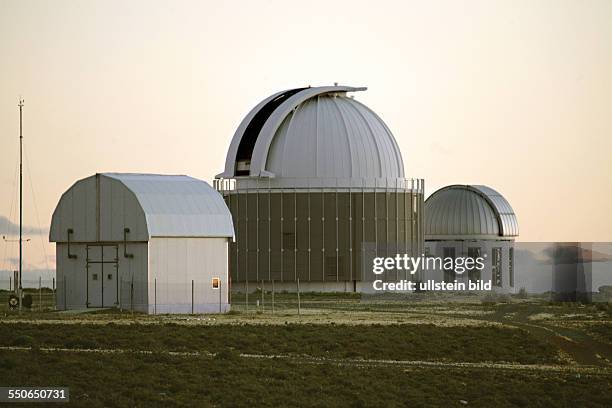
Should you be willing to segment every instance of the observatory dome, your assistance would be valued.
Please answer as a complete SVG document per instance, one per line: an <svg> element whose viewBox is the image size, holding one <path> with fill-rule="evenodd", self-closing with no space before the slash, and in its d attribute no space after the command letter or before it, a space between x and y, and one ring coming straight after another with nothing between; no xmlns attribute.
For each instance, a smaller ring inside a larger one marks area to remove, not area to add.
<svg viewBox="0 0 612 408"><path fill-rule="evenodd" d="M346 95L348 93L367 89L339 86L324 87L291 89L270 96L257 105L244 119L235 133L227 155L225 169L218 178L231 178L244 176L280 179L320 179L351 180L350 185L364 185L364 180L384 179L391 184L396 180L405 178L402 157L394 136L377 114L363 104Z"/></svg>
<svg viewBox="0 0 612 408"><path fill-rule="evenodd" d="M516 216L512 208L506 199L496 191L489 187L477 185L451 185L438 190L431 195L425 202L425 213L424 232L426 240L473 239L512 239L518 235L518 224Z"/></svg>

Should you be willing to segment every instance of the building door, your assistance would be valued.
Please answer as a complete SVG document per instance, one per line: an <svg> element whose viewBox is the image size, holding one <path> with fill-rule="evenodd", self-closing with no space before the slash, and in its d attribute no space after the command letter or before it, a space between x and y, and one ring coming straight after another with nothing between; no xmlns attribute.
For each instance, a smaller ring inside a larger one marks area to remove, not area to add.
<svg viewBox="0 0 612 408"><path fill-rule="evenodd" d="M87 274L87 307L113 307L117 305L118 301L118 245L88 245L86 266Z"/></svg>

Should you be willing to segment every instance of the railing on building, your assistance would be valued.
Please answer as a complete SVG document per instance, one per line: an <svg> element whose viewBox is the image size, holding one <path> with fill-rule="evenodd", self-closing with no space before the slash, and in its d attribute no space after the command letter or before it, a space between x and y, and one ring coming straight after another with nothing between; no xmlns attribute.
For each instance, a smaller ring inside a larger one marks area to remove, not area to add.
<svg viewBox="0 0 612 408"><path fill-rule="evenodd" d="M218 178L213 180L213 187L221 193L246 190L250 192L254 192L259 189L285 189L289 190L298 189L325 190L329 189L341 191L347 191L350 189L374 189L382 191L396 189L408 190L415 193L424 194L425 184L424 179L411 178L299 178L282 177L278 178L270 177L266 178L260 177L239 177L235 178Z"/></svg>

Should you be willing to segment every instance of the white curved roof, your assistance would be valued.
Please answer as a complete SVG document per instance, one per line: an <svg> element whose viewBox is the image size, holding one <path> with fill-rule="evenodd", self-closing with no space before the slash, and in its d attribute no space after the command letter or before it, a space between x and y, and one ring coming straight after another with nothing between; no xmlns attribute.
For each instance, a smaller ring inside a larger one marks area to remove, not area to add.
<svg viewBox="0 0 612 408"><path fill-rule="evenodd" d="M518 222L513 210L507 200L496 191L489 187L478 185L452 185L440 189L433 193L425 202L424 210L425 214L424 229L425 239L430 240L459 239L509 239L519 235Z"/></svg>
<svg viewBox="0 0 612 408"><path fill-rule="evenodd" d="M74 230L69 240L76 242L123 241L125 228L129 228L127 241L147 241L152 237L233 237L234 233L231 215L220 194L204 181L182 175L126 174L120 173L102 173L78 181L63 194L53 214L50 231L50 242L66 242L68 238L67 229Z"/></svg>
<svg viewBox="0 0 612 408"><path fill-rule="evenodd" d="M336 179L403 179L404 171L401 153L390 130L374 112L364 105L346 96L346 92L362 91L366 89L338 86L331 87L303 88L280 92L269 97L256 106L245 118L236 131L227 155L225 171L216 177L227 178L243 176L283 178ZM241 162L248 162L249 168L238 168Z"/></svg>

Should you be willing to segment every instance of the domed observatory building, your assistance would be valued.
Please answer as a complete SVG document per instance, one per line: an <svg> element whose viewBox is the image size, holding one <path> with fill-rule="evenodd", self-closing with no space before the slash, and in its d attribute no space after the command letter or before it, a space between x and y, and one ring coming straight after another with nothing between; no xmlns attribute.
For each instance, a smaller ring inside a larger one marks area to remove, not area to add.
<svg viewBox="0 0 612 408"><path fill-rule="evenodd" d="M492 289L499 292L512 292L514 288L514 240L519 234L517 218L511 206L503 196L490 187L479 185L451 185L435 191L425 202L425 254L431 256L456 259L462 257L483 258L484 267L481 272L476 268L468 269L461 274L456 274L454 270L430 270L425 273L425 279L449 282L463 282L480 280L491 281Z"/></svg>
<svg viewBox="0 0 612 408"><path fill-rule="evenodd" d="M236 229L236 242L230 246L230 265L233 291L255 290L255 283L269 285L273 280L276 290L296 291L298 278L301 291L359 291L371 289L371 284L365 284L366 274L372 274L372 256L393 256L397 253L419 254L423 248L422 210L423 202L423 180L405 178L402 156L392 133L375 112L346 94L367 89L342 86L327 86L291 89L274 94L260 102L242 121L235 133L227 154L225 169L215 180L215 186L223 195L231 211Z"/></svg>

